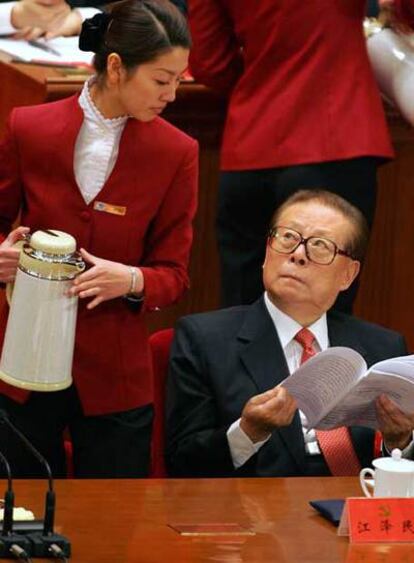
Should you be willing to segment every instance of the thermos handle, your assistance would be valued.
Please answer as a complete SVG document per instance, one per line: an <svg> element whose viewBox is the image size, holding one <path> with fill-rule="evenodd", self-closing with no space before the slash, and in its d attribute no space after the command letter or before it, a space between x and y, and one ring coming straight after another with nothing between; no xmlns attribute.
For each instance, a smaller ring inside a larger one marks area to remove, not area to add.
<svg viewBox="0 0 414 563"><path fill-rule="evenodd" d="M64 265L65 264L72 266L80 273L85 270L85 264L81 255L79 252L74 252L71 258L68 259L64 261Z"/></svg>
<svg viewBox="0 0 414 563"><path fill-rule="evenodd" d="M6 289L5 291L6 295L6 299L9 306L11 305L12 293L13 295L14 282L8 282L6 285Z"/></svg>
<svg viewBox="0 0 414 563"><path fill-rule="evenodd" d="M10 306L11 303L14 286L14 281L12 282L8 282L6 285L6 290L5 292L8 305ZM27 233L23 235L22 239L21 239L14 244L13 247L19 248L21 250L22 249L24 244L30 242L31 234L32 233Z"/></svg>

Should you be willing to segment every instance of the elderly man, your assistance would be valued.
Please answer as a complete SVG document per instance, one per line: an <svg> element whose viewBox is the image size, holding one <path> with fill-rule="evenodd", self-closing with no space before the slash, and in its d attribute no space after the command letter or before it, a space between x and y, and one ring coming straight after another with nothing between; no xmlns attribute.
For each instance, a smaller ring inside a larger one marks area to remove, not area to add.
<svg viewBox="0 0 414 563"><path fill-rule="evenodd" d="M329 311L339 292L346 290L358 275L367 240L367 226L361 212L337 195L323 191L300 191L288 199L274 215L263 266L264 296L250 306L241 306L183 318L178 325L172 350L167 398L167 467L172 476L281 476L357 474L361 466L369 464L375 454L375 431L363 427L342 428L319 434L308 427L306 417L298 410L294 399L279 384L308 357L330 346L347 346L361 353L369 365L386 358L407 354L404 339L397 333L343 314ZM376 400L377 416L386 449L398 447L408 456L412 455L412 433L414 417L401 412L389 398L380 395Z"/></svg>

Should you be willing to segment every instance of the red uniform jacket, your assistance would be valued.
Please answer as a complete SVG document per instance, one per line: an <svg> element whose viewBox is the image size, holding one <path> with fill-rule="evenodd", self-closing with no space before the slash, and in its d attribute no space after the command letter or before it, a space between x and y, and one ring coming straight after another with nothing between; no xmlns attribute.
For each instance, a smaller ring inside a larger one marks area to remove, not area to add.
<svg viewBox="0 0 414 563"><path fill-rule="evenodd" d="M75 181L73 167L74 147L83 118L83 113L75 96L55 103L15 109L11 115L8 132L0 148L0 234L5 238L21 208L21 224L35 230L41 228L52 228L71 233L79 245L98 257L142 267L145 283L145 309L161 308L174 303L188 286L187 267L192 238L191 224L196 206L198 143L159 117L146 124L133 119L128 120L121 139L117 161L113 171L95 200L127 208L124 216L93 209L93 202L86 204ZM86 414L98 414L125 410L149 403L152 399L151 365L144 320L141 312L134 312L123 298L103 302L90 312L80 299L73 366L73 376ZM0 382L0 391L21 402L28 393ZM7 314L7 305L0 315L0 340L4 336Z"/></svg>
<svg viewBox="0 0 414 563"><path fill-rule="evenodd" d="M258 169L369 156L390 157L392 153L380 96L370 66L362 26L366 5L366 0L189 0L189 15L194 45L191 55L191 70L196 79L205 84L230 94L229 105L222 146L222 170ZM397 0L397 14L408 19L414 0Z"/></svg>

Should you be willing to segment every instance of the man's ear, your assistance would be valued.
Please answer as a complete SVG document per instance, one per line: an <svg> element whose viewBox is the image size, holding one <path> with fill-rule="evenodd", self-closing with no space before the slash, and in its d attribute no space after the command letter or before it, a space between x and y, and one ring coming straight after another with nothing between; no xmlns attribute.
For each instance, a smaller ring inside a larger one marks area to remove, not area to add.
<svg viewBox="0 0 414 563"><path fill-rule="evenodd" d="M265 255L262 265L262 269L264 268L268 259L269 247L269 245L266 245L265 254Z"/></svg>
<svg viewBox="0 0 414 563"><path fill-rule="evenodd" d="M123 66L122 61L118 53L110 53L107 58L107 77L108 83L114 85L119 83L122 77L125 70Z"/></svg>
<svg viewBox="0 0 414 563"><path fill-rule="evenodd" d="M342 285L340 290L343 291L349 288L352 283L356 278L360 272L361 264L358 260L349 260L349 262L344 270L343 277Z"/></svg>

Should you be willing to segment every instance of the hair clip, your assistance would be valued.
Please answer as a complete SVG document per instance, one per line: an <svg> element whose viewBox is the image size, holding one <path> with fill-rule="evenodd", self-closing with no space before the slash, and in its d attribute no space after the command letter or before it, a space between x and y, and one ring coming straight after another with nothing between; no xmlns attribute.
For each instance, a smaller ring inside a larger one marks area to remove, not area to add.
<svg viewBox="0 0 414 563"><path fill-rule="evenodd" d="M83 51L96 53L99 49L102 43L106 31L112 18L110 14L103 12L95 15L91 18L87 19L83 22L81 32L79 38L79 49Z"/></svg>

